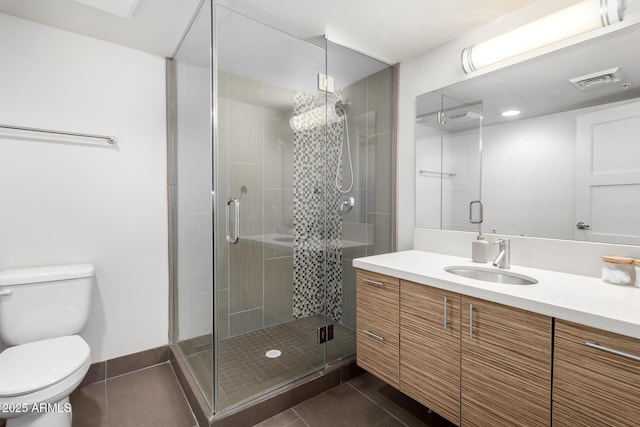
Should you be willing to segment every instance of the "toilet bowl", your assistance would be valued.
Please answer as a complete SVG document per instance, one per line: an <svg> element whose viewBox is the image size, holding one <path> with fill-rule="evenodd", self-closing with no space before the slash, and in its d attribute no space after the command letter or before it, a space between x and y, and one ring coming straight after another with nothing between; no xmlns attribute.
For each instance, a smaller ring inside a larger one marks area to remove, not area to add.
<svg viewBox="0 0 640 427"><path fill-rule="evenodd" d="M81 337L75 335L30 343L8 348L0 354L0 417L9 418L7 426L48 426L55 427L67 425L55 421L60 418L71 418L71 407L67 397L81 382L90 367L90 348Z"/></svg>
<svg viewBox="0 0 640 427"><path fill-rule="evenodd" d="M82 381L90 366L90 347L78 333L86 323L91 297L93 266L89 265L45 267L0 272L0 337L8 344L13 345L0 353L0 418L7 419L6 427L70 427L72 416L69 395Z"/></svg>

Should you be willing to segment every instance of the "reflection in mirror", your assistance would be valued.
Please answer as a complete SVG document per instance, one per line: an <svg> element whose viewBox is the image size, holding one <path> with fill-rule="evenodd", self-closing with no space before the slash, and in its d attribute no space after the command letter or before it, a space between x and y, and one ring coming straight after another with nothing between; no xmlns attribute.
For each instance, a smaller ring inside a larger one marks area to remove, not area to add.
<svg viewBox="0 0 640 427"><path fill-rule="evenodd" d="M469 202L482 199L484 206L483 230L505 234L632 244L640 244L640 223L633 217L640 209L640 146L635 140L640 129L640 29L635 25L417 97L416 142L416 226L464 231L477 230L468 220ZM440 174L422 175L422 170L434 171ZM456 100L447 106L445 100ZM480 116L474 120L473 112Z"/></svg>
<svg viewBox="0 0 640 427"><path fill-rule="evenodd" d="M481 169L481 158L482 102L465 103L436 91L419 98L416 122L416 200L417 210L423 214L417 217L417 227L463 230L479 230L479 222L474 220L478 225L470 222L469 206L472 200L481 200L481 181L479 177Z"/></svg>
<svg viewBox="0 0 640 427"><path fill-rule="evenodd" d="M483 221L483 206L481 200L472 200L469 205L469 222L472 224L481 224Z"/></svg>

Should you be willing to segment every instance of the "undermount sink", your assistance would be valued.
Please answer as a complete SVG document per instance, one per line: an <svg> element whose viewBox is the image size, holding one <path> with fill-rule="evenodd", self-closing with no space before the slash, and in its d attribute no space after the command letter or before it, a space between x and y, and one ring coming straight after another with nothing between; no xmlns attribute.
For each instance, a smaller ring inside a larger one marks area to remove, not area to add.
<svg viewBox="0 0 640 427"><path fill-rule="evenodd" d="M538 281L531 277L510 271L470 266L452 266L443 268L446 271L456 275L478 280L502 284L525 285L530 285L538 283Z"/></svg>

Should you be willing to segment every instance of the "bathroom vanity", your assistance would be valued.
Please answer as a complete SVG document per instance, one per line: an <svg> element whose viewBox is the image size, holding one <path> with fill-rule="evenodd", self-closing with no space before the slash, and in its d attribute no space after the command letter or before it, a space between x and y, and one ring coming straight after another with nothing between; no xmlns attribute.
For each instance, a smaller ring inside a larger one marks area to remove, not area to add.
<svg viewBox="0 0 640 427"><path fill-rule="evenodd" d="M640 289L606 284L596 278L516 266L511 267L515 273L535 278L537 283L529 285L515 285L482 281L454 275L444 269L453 266L475 266L469 260L459 257L414 250L356 259L353 264L357 269L357 356L359 365L446 418L457 425L528 426L575 426L636 425L640 415Z"/></svg>

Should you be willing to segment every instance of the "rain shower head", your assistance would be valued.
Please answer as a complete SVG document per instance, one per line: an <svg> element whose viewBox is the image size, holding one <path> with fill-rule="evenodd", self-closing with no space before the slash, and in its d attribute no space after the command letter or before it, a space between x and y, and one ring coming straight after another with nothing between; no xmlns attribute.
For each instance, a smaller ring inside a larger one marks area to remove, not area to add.
<svg viewBox="0 0 640 427"><path fill-rule="evenodd" d="M325 124L332 124L338 122L342 117L346 116L346 109L350 104L350 102L344 102L340 100L336 100L335 96L331 95L326 97L323 96L316 98L315 103L318 106L298 115L294 115L289 122L291 128L295 131L307 130L321 126Z"/></svg>

